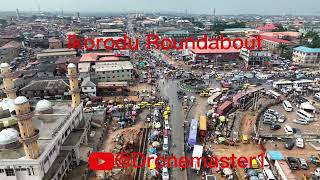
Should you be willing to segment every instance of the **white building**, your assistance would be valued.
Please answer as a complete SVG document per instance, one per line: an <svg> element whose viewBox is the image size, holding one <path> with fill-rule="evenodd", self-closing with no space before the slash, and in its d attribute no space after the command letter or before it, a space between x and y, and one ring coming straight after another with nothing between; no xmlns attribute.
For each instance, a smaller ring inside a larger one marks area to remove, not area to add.
<svg viewBox="0 0 320 180"><path fill-rule="evenodd" d="M40 156L36 159L27 159L23 150L23 146L15 149L1 150L0 155L0 179L7 180L59 180L63 178L71 168L70 166L79 164L80 155L79 148L81 143L86 143L87 139L87 133L89 126L89 122L86 122L83 117L83 107L82 103L72 111L69 101L56 101L49 103L45 100L40 100L36 106L35 110L35 114L33 117L33 122L36 128L40 130L38 142L40 150Z"/></svg>
<svg viewBox="0 0 320 180"><path fill-rule="evenodd" d="M91 82L89 77L88 77L86 78L85 78L81 84L81 89L82 93L90 97L91 96L96 96L96 86L92 81Z"/></svg>

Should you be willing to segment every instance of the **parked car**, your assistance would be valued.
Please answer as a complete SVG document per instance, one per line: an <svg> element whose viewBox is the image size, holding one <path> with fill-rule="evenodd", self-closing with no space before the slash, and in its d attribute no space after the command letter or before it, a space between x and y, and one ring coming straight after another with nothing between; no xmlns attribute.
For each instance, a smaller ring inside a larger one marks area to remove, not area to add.
<svg viewBox="0 0 320 180"><path fill-rule="evenodd" d="M273 123L273 124L270 125L270 129L276 131L274 130L278 130L281 129L281 125Z"/></svg>
<svg viewBox="0 0 320 180"><path fill-rule="evenodd" d="M287 139L285 142L284 146L285 148L290 150L293 149L294 145L294 143L293 139Z"/></svg>
<svg viewBox="0 0 320 180"><path fill-rule="evenodd" d="M301 158L298 158L298 159L300 166L301 169L308 170L309 168L309 167L305 159Z"/></svg>
<svg viewBox="0 0 320 180"><path fill-rule="evenodd" d="M295 170L299 169L299 164L298 159L297 159L293 157L288 157L287 159L290 169Z"/></svg>
<svg viewBox="0 0 320 180"><path fill-rule="evenodd" d="M320 160L317 156L313 155L311 155L310 158L311 163L315 165L320 165Z"/></svg>
<svg viewBox="0 0 320 180"><path fill-rule="evenodd" d="M280 117L279 115L278 122L283 123L287 120L286 116L285 115L281 115Z"/></svg>
<svg viewBox="0 0 320 180"><path fill-rule="evenodd" d="M299 148L304 148L304 139L300 138L297 138L296 141L296 146Z"/></svg>
<svg viewBox="0 0 320 180"><path fill-rule="evenodd" d="M169 180L170 179L168 169L167 167L163 167L162 174L162 180Z"/></svg>
<svg viewBox="0 0 320 180"><path fill-rule="evenodd" d="M308 121L304 119L294 119L293 122L297 124L306 125L308 124Z"/></svg>

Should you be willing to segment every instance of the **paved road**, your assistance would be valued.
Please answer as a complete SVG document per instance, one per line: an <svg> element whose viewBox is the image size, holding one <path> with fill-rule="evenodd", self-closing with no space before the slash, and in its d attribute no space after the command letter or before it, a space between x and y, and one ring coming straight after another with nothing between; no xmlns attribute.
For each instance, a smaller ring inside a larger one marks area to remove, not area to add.
<svg viewBox="0 0 320 180"><path fill-rule="evenodd" d="M178 158L182 156L184 156L184 129L182 125L185 119L184 118L183 110L180 101L177 97L176 93L179 88L177 84L177 81L173 80L167 80L161 79L159 82L160 95L168 99L169 99L169 103L172 107L171 114L169 122L172 129L170 133L171 133L171 143L176 145L174 147L170 146L170 152L172 152L174 156ZM185 170L182 171L178 168L171 168L171 178L169 179L186 180L187 178L187 174Z"/></svg>

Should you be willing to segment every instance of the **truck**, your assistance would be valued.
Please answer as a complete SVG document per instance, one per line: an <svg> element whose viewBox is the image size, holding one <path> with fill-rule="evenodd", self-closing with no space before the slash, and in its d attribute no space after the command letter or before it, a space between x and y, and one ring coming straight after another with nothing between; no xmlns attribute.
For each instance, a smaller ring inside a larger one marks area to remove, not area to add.
<svg viewBox="0 0 320 180"><path fill-rule="evenodd" d="M298 180L297 178L292 172L289 166L285 160L276 160L275 163L275 168L277 172L278 176L278 179L281 180Z"/></svg>
<svg viewBox="0 0 320 180"><path fill-rule="evenodd" d="M223 115L225 115L230 109L231 111L232 105L233 105L231 101L228 100L226 101L220 105L217 109L217 113L222 116Z"/></svg>
<svg viewBox="0 0 320 180"><path fill-rule="evenodd" d="M222 92L217 92L215 93L211 96L209 97L207 101L208 105L214 105L214 102L218 100L216 99L220 99L222 94Z"/></svg>
<svg viewBox="0 0 320 180"><path fill-rule="evenodd" d="M192 152L192 157L191 162L192 160L191 169L192 169L196 171L198 174L199 172L201 167L202 159L203 150L203 146L199 145L194 145L193 154Z"/></svg>
<svg viewBox="0 0 320 180"><path fill-rule="evenodd" d="M206 137L207 133L207 119L205 115L201 115L203 116L200 116L199 121L199 136L204 137Z"/></svg>

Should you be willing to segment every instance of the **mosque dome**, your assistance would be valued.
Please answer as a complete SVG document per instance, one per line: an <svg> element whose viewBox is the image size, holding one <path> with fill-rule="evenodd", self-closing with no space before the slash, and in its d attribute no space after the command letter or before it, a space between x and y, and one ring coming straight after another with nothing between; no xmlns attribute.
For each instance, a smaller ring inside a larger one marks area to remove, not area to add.
<svg viewBox="0 0 320 180"><path fill-rule="evenodd" d="M35 112L46 114L51 114L53 110L52 105L52 103L50 101L46 100L40 100L36 105L35 110L37 111Z"/></svg>
<svg viewBox="0 0 320 180"><path fill-rule="evenodd" d="M68 66L68 68L76 68L76 65L73 63L69 63Z"/></svg>
<svg viewBox="0 0 320 180"><path fill-rule="evenodd" d="M1 63L0 68L6 68L11 66L7 63Z"/></svg>
<svg viewBox="0 0 320 180"><path fill-rule="evenodd" d="M17 105L20 105L28 102L28 99L24 96L20 96L16 98L14 102L16 106Z"/></svg>
<svg viewBox="0 0 320 180"><path fill-rule="evenodd" d="M0 146L3 145L5 145L13 143L18 141L18 136L19 134L17 130L13 128L8 128L6 129L2 129L4 130L0 131Z"/></svg>

